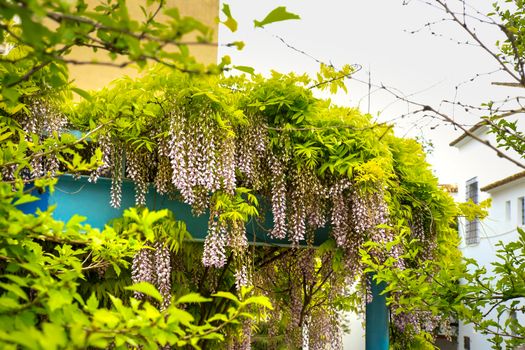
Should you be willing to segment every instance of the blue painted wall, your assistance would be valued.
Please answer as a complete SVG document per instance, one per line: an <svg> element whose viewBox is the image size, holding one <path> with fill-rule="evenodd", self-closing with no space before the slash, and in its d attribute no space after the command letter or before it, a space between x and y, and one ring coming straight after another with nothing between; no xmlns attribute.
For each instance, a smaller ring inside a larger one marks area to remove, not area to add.
<svg viewBox="0 0 525 350"><path fill-rule="evenodd" d="M76 214L87 218L85 222L96 228L102 229L106 223L112 219L121 217L125 209L132 207L135 203L135 195L134 184L128 180L124 180L122 186L122 200L120 209L113 208L109 205L110 199L111 178L99 178L97 183L90 183L85 175L77 179L69 175L60 176L54 193L32 194L42 197L39 201L18 207L27 213L35 213L37 206L42 210L46 209L48 205L57 205L52 217L59 220L66 221ZM197 217L192 214L191 206L179 201L158 194L152 187L146 197L146 203L149 210L169 209L174 213L175 219L185 221L188 230L195 240L202 240L206 238L209 214L206 213ZM267 234L273 225L271 210L260 210L266 214L263 222L248 222L246 226L248 242L260 244L270 244L290 245L289 241L270 238ZM329 227L316 231L314 245L321 245L329 237ZM264 198L260 198L260 205L268 207L268 203L265 203ZM301 242L304 246L307 242Z"/></svg>

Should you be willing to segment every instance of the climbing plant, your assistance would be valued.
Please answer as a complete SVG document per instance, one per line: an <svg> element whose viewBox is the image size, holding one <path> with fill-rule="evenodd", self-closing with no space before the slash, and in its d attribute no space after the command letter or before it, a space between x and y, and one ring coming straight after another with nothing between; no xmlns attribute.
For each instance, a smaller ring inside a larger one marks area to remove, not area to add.
<svg viewBox="0 0 525 350"><path fill-rule="evenodd" d="M439 189L419 146L415 141L395 138L390 126L374 123L356 110L334 106L329 102L315 98L310 88L314 83L309 77L274 73L269 79L258 76L244 77L194 76L155 68L139 80L122 79L67 112L74 128L86 130L98 125L106 125L94 139L100 146L105 163L89 176L93 181L104 172L112 175L112 206L119 206L122 173L134 182L136 205L143 206L147 190L170 195L192 206L194 215L207 215L209 222L202 255L203 266L217 269L232 269L235 286L254 285L272 298L277 311L269 315L273 326L263 331L274 336L279 332L290 335L287 340L297 347L308 338L314 348L330 342L336 349L341 337L327 338L318 330L342 326L339 312L367 301L369 280L363 277L371 266L392 264L399 269L408 270L429 259L446 259L452 263L458 260L456 232L450 226L457 209L449 196ZM249 247L251 233L247 221L263 227L267 211L271 213L272 223L268 228L268 236L295 247L294 254L273 260L263 268L256 263L256 254ZM413 324L415 330L434 332L440 321L436 311L433 323L428 324L429 315L394 313L394 325ZM308 254L296 248L318 244L323 231L329 233L324 248ZM417 254L407 248L403 241L408 238L419 247ZM371 243L387 245L388 250L376 249ZM316 308L316 300L330 300ZM275 290L286 290L286 295L275 294ZM357 290L347 287L358 282Z"/></svg>

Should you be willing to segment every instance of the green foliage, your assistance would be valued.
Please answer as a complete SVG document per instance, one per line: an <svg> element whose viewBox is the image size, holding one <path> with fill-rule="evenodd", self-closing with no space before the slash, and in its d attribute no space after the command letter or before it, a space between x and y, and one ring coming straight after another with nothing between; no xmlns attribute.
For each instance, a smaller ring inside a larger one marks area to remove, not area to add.
<svg viewBox="0 0 525 350"><path fill-rule="evenodd" d="M240 187L236 188L236 192L234 196L228 194L223 192L216 192L210 201L215 204L211 209L220 213L219 221L235 223L242 225L248 221L252 217L257 217L259 214L257 208L258 204L258 200L256 196L252 194L250 189Z"/></svg>
<svg viewBox="0 0 525 350"><path fill-rule="evenodd" d="M392 310L401 315L405 312L429 312L443 315L446 319L459 320L466 324L471 324L476 332L488 335L494 349L512 349L524 344L524 330L517 319L524 314L523 303L525 299L523 291L523 229L517 228L520 237L513 242L499 243L495 261L485 268L472 259L462 259L457 253L457 238L443 227L447 224L438 218L435 222L439 240L439 248L435 259L425 260L421 259L422 248L418 242L411 239L408 233L401 236L407 254L416 259L411 269L396 268L394 261L386 261L386 266L382 266L371 254L374 250L387 251L392 247L371 242L361 253L376 274L378 280L388 282L387 290ZM497 49L485 41L479 30L474 30L474 25L456 12L452 1L435 1L431 3L442 9L496 61L499 67L511 81L497 82L493 84L521 88L525 87L525 2L518 0L506 0L492 3L493 11L488 14L488 20L478 22L499 28L502 38L496 42ZM525 152L524 134L518 116L524 111L520 103L510 108L505 104L509 101L520 101L517 93L502 102L491 101L481 105L481 110L486 110L487 115L481 119L477 126L487 126L490 133L495 134L498 156L511 155L509 159L521 160ZM456 216L464 216L467 220L482 219L487 216L487 210L491 203L490 199L478 204L470 202L456 204ZM414 329L409 329L403 334L395 333L401 348L420 348L422 338L410 337ZM413 173L409 184L411 193L418 191L422 184L418 182L417 174ZM403 167L411 162L404 159L399 165ZM404 170L410 174L413 170L408 167ZM421 206L418 200L415 205Z"/></svg>
<svg viewBox="0 0 525 350"><path fill-rule="evenodd" d="M170 344L181 346L189 344L199 349L197 342L202 339L220 340L224 338L220 330L240 318L253 317L244 310L253 306L271 307L266 299L259 297L238 301L223 315L216 314L210 320L197 325L192 314L179 308L182 303L205 303L211 300L194 294L184 296L162 312L148 302L142 303L124 294L118 297L109 290L105 296L112 302L107 306L101 305L100 299L90 290L93 286L81 284L91 270L99 270L110 266L116 273L129 267L129 261L144 244L143 238L152 234L152 226L167 216L166 212L150 212L145 210L139 215L134 208L126 212L124 216L130 220L129 228L118 232L108 225L102 232L81 224L82 218L74 217L67 223L53 220L51 209L34 215L22 213L15 205L33 200L21 190L13 192L11 184L1 183L0 188L0 290L0 318L2 322L0 342L2 348L57 349L106 348L111 345L120 348L140 346L151 349ZM157 300L161 300L159 292L146 282L124 288L146 294ZM231 296L217 293L216 298L231 298Z"/></svg>
<svg viewBox="0 0 525 350"><path fill-rule="evenodd" d="M418 266L411 269L396 268L395 260L387 260L383 265L374 259L368 252L374 249L387 250L391 248L371 242L365 245L368 249L361 252L370 270L375 272L378 281L387 281L388 285L385 291L388 295L388 301L397 313L429 311L434 314L439 313L447 319L459 319L468 324L472 324L477 332L488 335L494 349L506 349L525 344L523 336L525 329L517 317L508 316L523 314L523 300L525 296L525 278L523 271L525 260L525 232L518 227L519 239L505 244L498 242L497 260L491 263L489 267L480 267L475 260L469 258L459 264L459 256L454 260L449 259L422 260L418 259ZM402 240L408 255L416 256L420 253L417 242L407 240L403 235ZM412 338L406 334L397 334L397 343L405 344L409 343L411 348L419 348L411 342L417 341L418 337ZM451 253L446 244L440 244L439 254L444 256ZM419 343L424 338L419 337Z"/></svg>
<svg viewBox="0 0 525 350"><path fill-rule="evenodd" d="M496 135L496 140L500 148L507 150L512 150L520 154L525 154L525 133L519 129L518 122L517 120L511 121L506 119L502 119L499 115L495 115L484 119L491 125L490 132Z"/></svg>
<svg viewBox="0 0 525 350"><path fill-rule="evenodd" d="M525 15L524 8L525 4L520 0L506 0L501 3L494 3L493 5L494 11L488 15L496 17L501 21L501 29L505 35L505 40L497 43L501 51L498 55L503 61L514 64L514 69L522 75L523 73L524 63L523 58L525 55L525 29Z"/></svg>
<svg viewBox="0 0 525 350"><path fill-rule="evenodd" d="M496 42L498 49L492 52L502 67L515 83L513 86L521 87L525 87L525 3L520 0L507 0L493 3L493 11L487 15L498 25L502 35L501 39ZM491 112L487 116L483 118L482 123L488 125L491 133L495 134L498 147L505 150L513 150L519 155L525 154L525 136L518 123L519 119L511 119L523 112L523 108L517 108L502 112L498 104L491 101L483 105Z"/></svg>
<svg viewBox="0 0 525 350"><path fill-rule="evenodd" d="M344 78L349 78L355 71L355 67L348 65L344 65L341 70L336 70L334 66L321 63L320 70L317 75L317 79L313 87L323 90L328 88L331 94L335 94L341 88L344 92L348 92L346 86L344 82Z"/></svg>
<svg viewBox="0 0 525 350"><path fill-rule="evenodd" d="M464 216L466 219L471 221L475 219L483 219L487 217L488 213L488 209L491 205L493 199L489 198L478 203L475 203L471 200L463 203L458 203L458 216Z"/></svg>

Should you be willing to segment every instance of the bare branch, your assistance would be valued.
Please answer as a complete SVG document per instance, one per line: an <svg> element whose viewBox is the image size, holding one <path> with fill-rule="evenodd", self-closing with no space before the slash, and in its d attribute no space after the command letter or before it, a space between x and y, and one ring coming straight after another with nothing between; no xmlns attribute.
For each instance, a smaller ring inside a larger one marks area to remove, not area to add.
<svg viewBox="0 0 525 350"><path fill-rule="evenodd" d="M506 82L492 82L491 84L493 85L509 87L514 87L525 88L525 84L520 83Z"/></svg>
<svg viewBox="0 0 525 350"><path fill-rule="evenodd" d="M471 138L488 147L496 153L500 157L508 160L521 168L525 169L525 165L519 161L502 152L498 147L493 145L490 141L481 139L480 137L476 135L466 127L458 122L453 118L444 113L441 112L428 105L409 100L399 95L385 87L384 90L388 92L394 96L399 100L401 100L416 106L421 107L421 109L417 111L413 112L414 114L424 112L429 112L434 114L442 118L442 119L458 128Z"/></svg>
<svg viewBox="0 0 525 350"><path fill-rule="evenodd" d="M441 0L435 0L451 17L454 21L460 25L468 35L478 43L481 47L484 50L498 62L505 72L506 72L514 79L519 82L522 82L522 79L512 71L502 59L482 41L472 29L459 19L457 14L449 8L445 1Z"/></svg>

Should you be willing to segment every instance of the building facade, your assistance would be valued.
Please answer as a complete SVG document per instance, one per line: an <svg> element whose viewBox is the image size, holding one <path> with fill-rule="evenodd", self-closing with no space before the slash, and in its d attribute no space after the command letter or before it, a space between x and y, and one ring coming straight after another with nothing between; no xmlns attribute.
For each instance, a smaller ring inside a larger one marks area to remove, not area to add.
<svg viewBox="0 0 525 350"><path fill-rule="evenodd" d="M464 201L471 200L478 203L491 197L492 202L487 218L481 221L477 220L469 221L463 218L459 219L459 233L462 239L460 247L465 258L471 258L476 260L480 267L486 267L489 274L492 272L491 263L497 260L496 255L498 242L507 243L518 238L517 227L525 228L525 170L501 157L494 151L481 142L465 134L449 144L459 150L459 162L455 165L456 169L458 186L457 201ZM472 325L467 325L460 322L458 336L458 350L487 350L492 349L487 337L475 331ZM495 135L488 133L488 127L478 123L469 131L484 141L489 141L492 145L496 144ZM523 162L523 157L513 152L504 151L515 159ZM525 323L525 314L519 315L506 315L506 317L517 317ZM496 317L495 312L491 312L488 317ZM525 126L521 122L521 130ZM506 322L501 319L497 322Z"/></svg>
<svg viewBox="0 0 525 350"><path fill-rule="evenodd" d="M200 62L206 64L217 63L218 48L217 44L218 36L218 24L217 20L219 13L219 0L166 0L164 7L166 9L177 7L181 16L193 17L208 27L212 32L213 43L209 45L190 45L189 50L192 55ZM123 68L99 65L81 65L69 64L69 78L73 81L74 85L86 90L97 90L103 88L112 81L123 76L138 77L141 72L132 66L128 66ZM107 53L103 52L95 52L91 49L86 47L75 47L67 58L71 60L78 60L85 61L89 60L98 61L107 61ZM145 19L141 9L147 2L143 0L128 0L127 3L129 9L130 17L141 22ZM96 6L101 0L87 0L88 6ZM196 41L194 36L188 34L184 40L190 42ZM167 18L160 13L157 18L161 22ZM116 59L115 63L121 63L124 61Z"/></svg>

